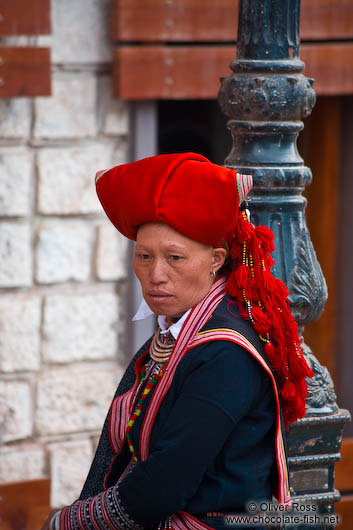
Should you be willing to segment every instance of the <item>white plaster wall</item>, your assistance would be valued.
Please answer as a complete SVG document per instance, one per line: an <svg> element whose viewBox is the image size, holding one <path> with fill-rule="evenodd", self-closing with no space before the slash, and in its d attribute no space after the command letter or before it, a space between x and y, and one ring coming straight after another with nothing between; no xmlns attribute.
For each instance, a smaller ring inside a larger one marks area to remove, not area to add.
<svg viewBox="0 0 353 530"><path fill-rule="evenodd" d="M79 493L94 452L94 447L110 401L124 364L121 342L124 328L122 294L126 277L126 243L105 218L95 193L94 176L96 170L126 162L128 134L128 109L126 103L111 99L111 44L109 40L109 0L52 0L52 35L36 38L37 44L50 46L52 55L52 96L44 98L0 100L0 483L52 476L52 503L54 507L73 502Z"/></svg>

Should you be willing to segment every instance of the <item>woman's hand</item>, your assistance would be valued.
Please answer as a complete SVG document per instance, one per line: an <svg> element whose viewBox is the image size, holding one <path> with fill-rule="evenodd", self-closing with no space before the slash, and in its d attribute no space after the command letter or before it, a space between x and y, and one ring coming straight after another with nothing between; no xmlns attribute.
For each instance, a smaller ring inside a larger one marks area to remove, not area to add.
<svg viewBox="0 0 353 530"><path fill-rule="evenodd" d="M56 509L51 511L47 519L41 529L42 530L50 530L50 523L52 518L59 510Z"/></svg>

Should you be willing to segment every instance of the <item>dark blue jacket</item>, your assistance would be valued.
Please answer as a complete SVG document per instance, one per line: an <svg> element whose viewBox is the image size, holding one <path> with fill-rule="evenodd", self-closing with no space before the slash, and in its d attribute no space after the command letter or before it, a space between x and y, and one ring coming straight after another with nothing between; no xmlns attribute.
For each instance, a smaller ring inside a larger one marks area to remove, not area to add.
<svg viewBox="0 0 353 530"><path fill-rule="evenodd" d="M149 456L145 462L139 462L119 485L119 492L124 505L138 523L147 526L180 510L202 517L208 512L238 513L246 510L246 505L250 500L261 501L271 499L276 472L275 467L275 432L276 410L270 378L256 359L243 348L227 340L218 340L200 345L189 351L179 363L170 389L161 405L152 431ZM100 492L104 489L103 482L106 477L106 487L115 484L129 461L130 455L126 446L112 465L113 456L109 444L106 422L92 467L81 495L82 499ZM222 328L235 329L247 338L264 357L262 344L250 323L241 318L232 299L226 296L217 308L203 330ZM131 438L138 456L139 438L143 417L150 399L146 399L141 414L131 430ZM134 380L133 363L131 363L116 394L121 394L131 387ZM134 359L142 354L144 347Z"/></svg>

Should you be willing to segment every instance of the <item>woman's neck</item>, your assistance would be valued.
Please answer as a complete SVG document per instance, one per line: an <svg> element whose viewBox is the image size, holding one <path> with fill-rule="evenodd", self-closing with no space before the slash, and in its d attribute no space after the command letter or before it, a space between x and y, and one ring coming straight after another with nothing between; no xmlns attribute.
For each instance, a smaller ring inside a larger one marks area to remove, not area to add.
<svg viewBox="0 0 353 530"><path fill-rule="evenodd" d="M167 316L166 318L168 327L175 323L182 317L183 313L182 314L174 316Z"/></svg>

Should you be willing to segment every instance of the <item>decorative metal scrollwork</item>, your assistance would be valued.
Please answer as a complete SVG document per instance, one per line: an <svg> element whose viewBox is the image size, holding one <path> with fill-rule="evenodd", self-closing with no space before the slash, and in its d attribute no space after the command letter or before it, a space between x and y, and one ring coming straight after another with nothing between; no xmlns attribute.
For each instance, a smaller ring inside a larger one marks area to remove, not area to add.
<svg viewBox="0 0 353 530"><path fill-rule="evenodd" d="M307 380L308 395L307 400L308 414L315 414L320 413L324 414L331 413L338 411L337 399L332 379L326 367L322 366L318 361L308 346L304 342L302 345L304 354L307 361L314 373L313 377Z"/></svg>
<svg viewBox="0 0 353 530"><path fill-rule="evenodd" d="M321 316L328 296L326 283L307 229L304 225L297 243L295 264L291 274L289 285L289 290L290 294L289 299L292 313L296 320L300 326L316 321Z"/></svg>

